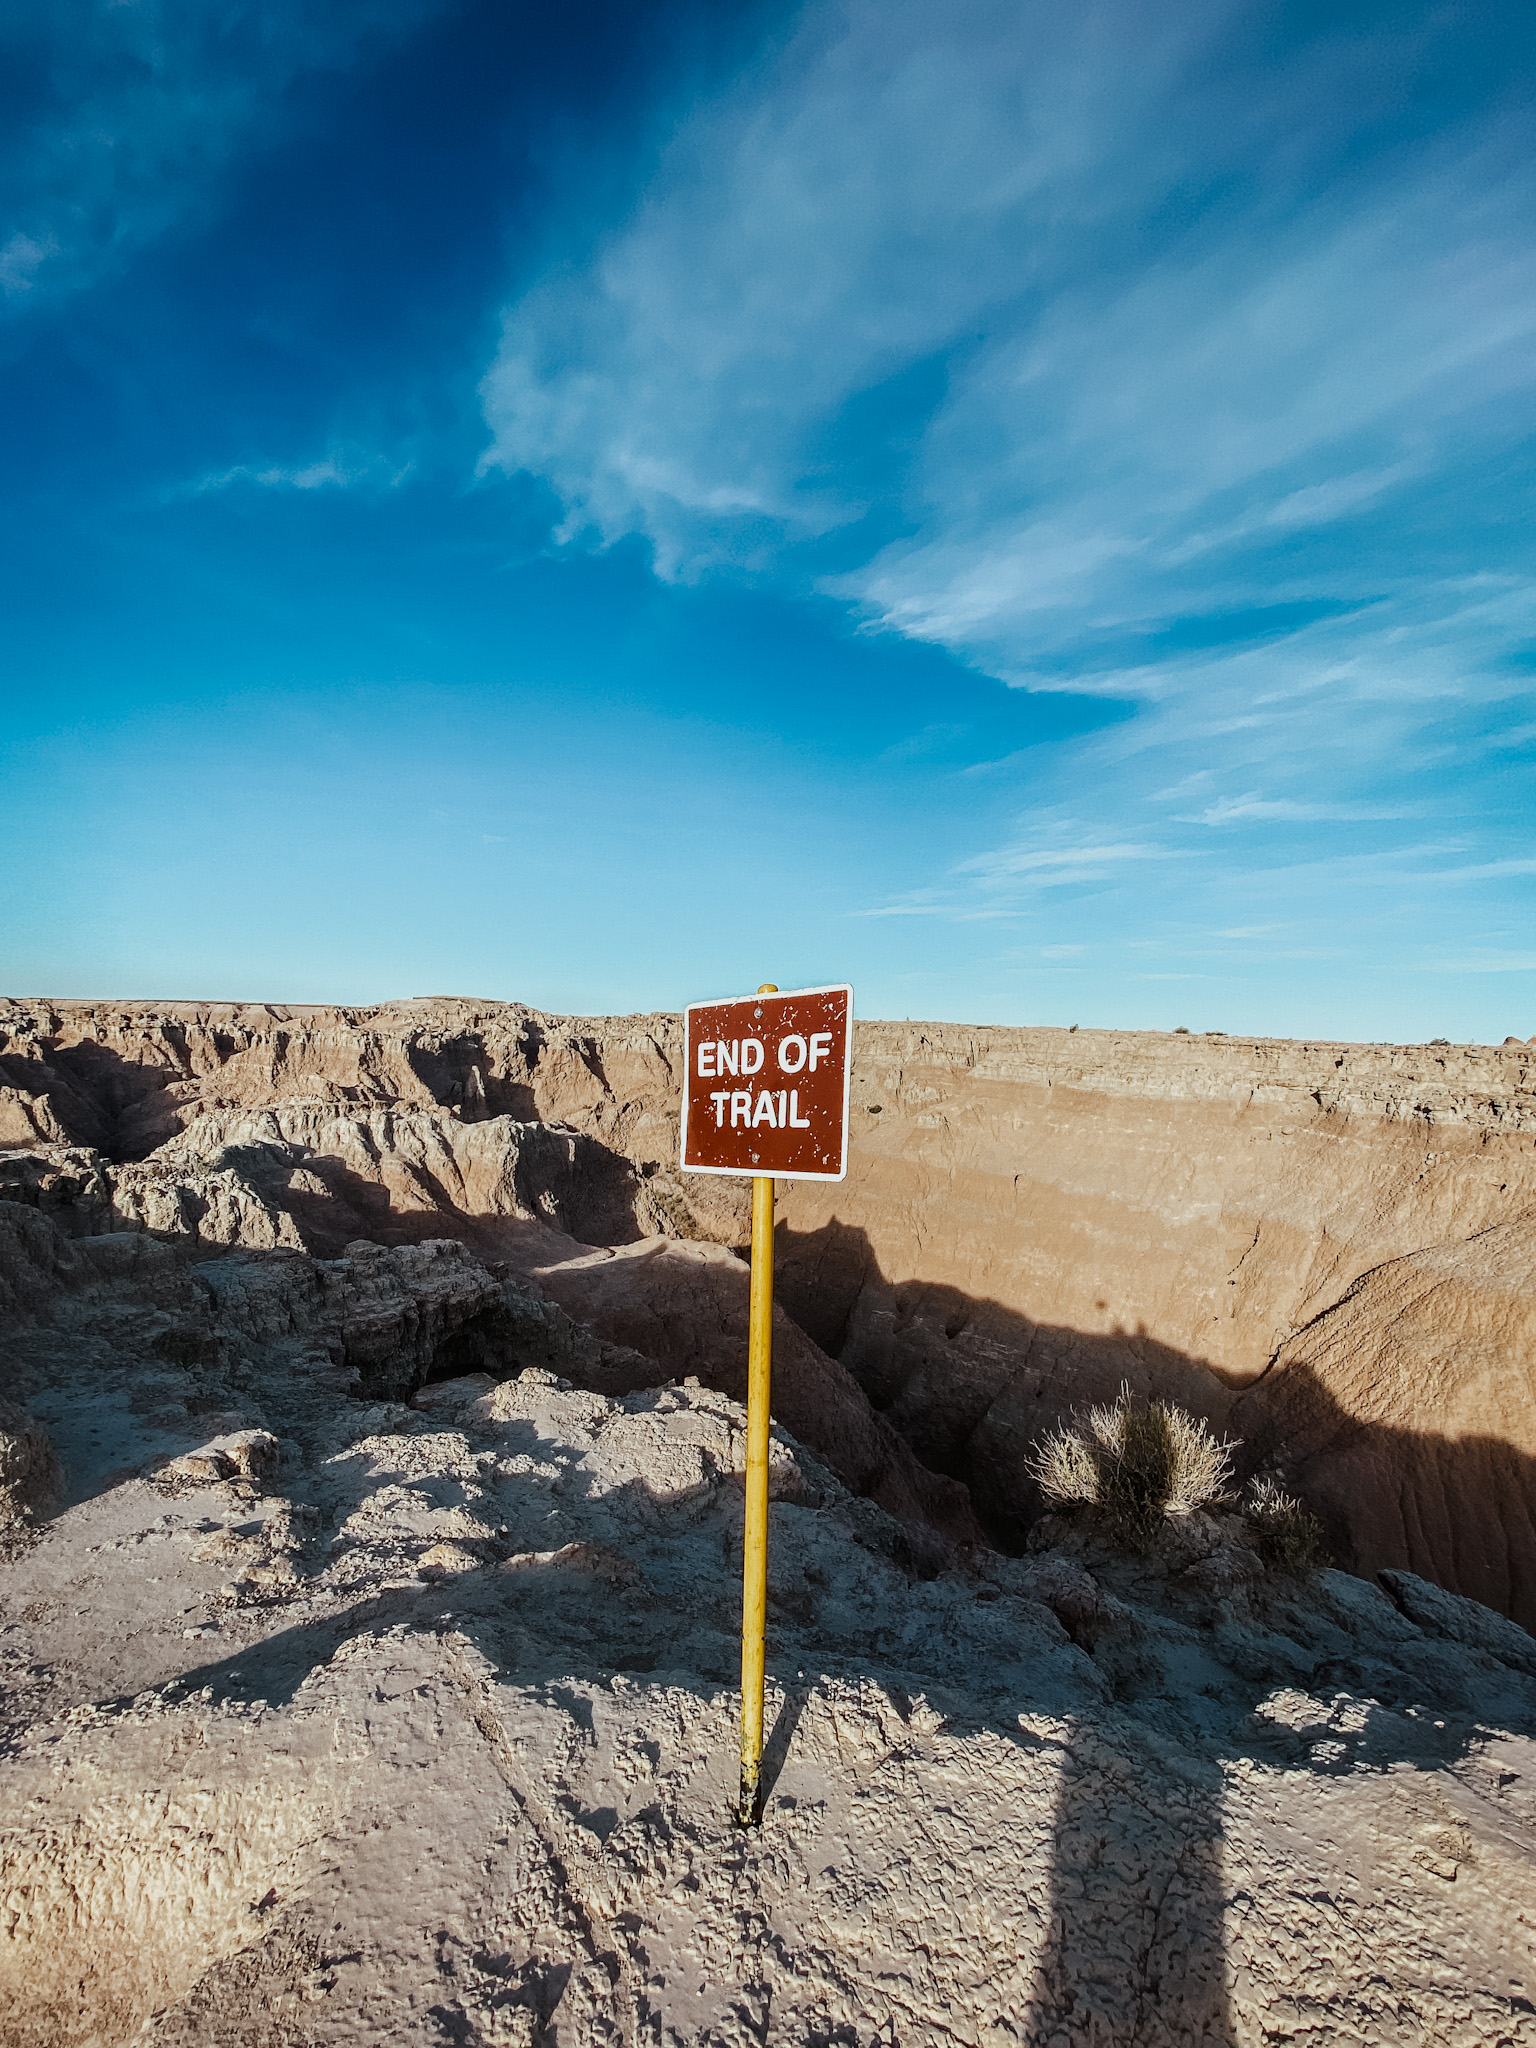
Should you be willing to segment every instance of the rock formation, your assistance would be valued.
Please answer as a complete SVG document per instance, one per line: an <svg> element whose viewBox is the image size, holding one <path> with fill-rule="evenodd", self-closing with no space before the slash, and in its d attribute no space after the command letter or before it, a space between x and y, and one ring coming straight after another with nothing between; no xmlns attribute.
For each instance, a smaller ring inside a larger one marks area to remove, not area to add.
<svg viewBox="0 0 1536 2048"><path fill-rule="evenodd" d="M866 1025L856 1042L854 1170L845 1186L783 1189L772 1486L769 1797L759 1833L731 1827L741 1516L744 1190L675 1173L676 1020L556 1020L513 1006L426 1002L363 1012L201 1005L0 1006L0 2043L340 2048L365 2041L687 2048L938 2043L1233 2048L1274 2040L1536 2044L1529 1944L1536 1900L1536 1641L1506 1615L1530 1619L1532 1119L1525 1050L1391 1049ZM1089 1515L1038 1517L1023 1458L1039 1430L1126 1380L1198 1408L1327 1515L1350 1572L1278 1570L1239 1502L1169 1524L1145 1557L1115 1549Z"/></svg>
<svg viewBox="0 0 1536 2048"><path fill-rule="evenodd" d="M1040 1507L1023 1465L1028 1443L1081 1402L1130 1386L1180 1399L1311 1490L1351 1568L1405 1567L1536 1624L1531 1306L1536 1291L1536 1058L1532 1047L1348 1046L1201 1036L862 1024L856 1027L852 1169L844 1185L786 1185L780 1197L779 1298L801 1333L781 1339L814 1379L842 1364L928 1472L963 1482L993 1539L1017 1549ZM735 1389L739 1272L696 1247L745 1242L744 1189L676 1172L678 1019L558 1019L518 1006L431 999L361 1010L201 1004L0 1004L0 1184L79 1229L148 1226L211 1245L288 1246L333 1256L358 1237L395 1245L445 1233L525 1274L608 1335ZM940 1525L958 1529L953 1495L930 1503Z"/></svg>
<svg viewBox="0 0 1536 2048"><path fill-rule="evenodd" d="M6 1399L0 1397L0 1530L13 1528L53 1506L62 1482L58 1461L47 1435L28 1414Z"/></svg>

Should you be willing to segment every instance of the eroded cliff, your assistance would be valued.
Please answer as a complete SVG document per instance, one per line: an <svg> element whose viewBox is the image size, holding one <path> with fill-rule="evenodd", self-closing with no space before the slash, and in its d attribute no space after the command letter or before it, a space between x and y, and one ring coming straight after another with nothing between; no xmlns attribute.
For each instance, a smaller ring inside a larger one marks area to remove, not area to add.
<svg viewBox="0 0 1536 2048"><path fill-rule="evenodd" d="M1346 1046L1228 1038L868 1023L856 1027L851 1173L844 1185L785 1184L780 1199L779 1297L817 1357L839 1361L930 1470L964 1481L994 1536L1016 1544L1039 1508L1025 1465L1030 1442L1074 1405L1119 1386L1174 1394L1305 1488L1328 1516L1343 1560L1362 1572L1400 1565L1536 1621L1536 1352L1536 1052L1528 1048ZM745 1238L744 1189L675 1171L680 1035L677 1018L561 1019L513 1006L432 999L359 1010L199 1004L10 1004L0 1008L0 1137L11 1144L11 1191L70 1217L69 1229L141 1225L215 1244L288 1244L331 1256L355 1237L390 1244L449 1234L528 1273L607 1338L649 1349L677 1368L727 1374L742 1276L723 1248ZM701 1273L720 1308L699 1316Z"/></svg>

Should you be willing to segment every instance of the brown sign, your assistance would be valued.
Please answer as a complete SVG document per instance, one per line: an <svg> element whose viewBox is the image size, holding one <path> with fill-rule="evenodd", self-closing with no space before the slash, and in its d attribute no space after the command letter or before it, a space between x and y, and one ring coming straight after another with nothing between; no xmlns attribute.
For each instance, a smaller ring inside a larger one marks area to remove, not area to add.
<svg viewBox="0 0 1536 2048"><path fill-rule="evenodd" d="M840 985L689 1005L685 1025L686 1078L684 1089L681 1164L684 1171L841 1180L846 1172L852 987Z"/></svg>

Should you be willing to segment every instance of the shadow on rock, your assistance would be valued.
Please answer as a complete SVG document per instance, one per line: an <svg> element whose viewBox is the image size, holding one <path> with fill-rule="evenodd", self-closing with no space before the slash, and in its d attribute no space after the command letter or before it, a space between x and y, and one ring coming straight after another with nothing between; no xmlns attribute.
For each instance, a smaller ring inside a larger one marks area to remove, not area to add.
<svg viewBox="0 0 1536 2048"><path fill-rule="evenodd" d="M1087 1332L1034 1321L992 1300L970 1298L951 1287L887 1279L862 1229L836 1222L802 1238L780 1228L776 1267L783 1306L851 1371L874 1405L930 1467L965 1482L992 1540L1017 1553L1046 1505L1027 1469L1032 1446L1079 1407L1111 1399L1123 1383L1138 1397L1171 1399L1241 1440L1235 1463L1241 1480L1263 1468L1300 1493L1324 1518L1338 1563L1368 1578L1388 1567L1406 1569L1536 1628L1536 1459L1496 1436L1405 1428L1368 1414L1352 1413L1309 1358L1287 1356L1256 1380L1234 1388L1208 1362L1172 1349L1140 1331Z"/></svg>
<svg viewBox="0 0 1536 2048"><path fill-rule="evenodd" d="M1232 2048L1253 2035L1232 1990L1243 1974L1228 1939L1247 1911L1227 1836L1231 1793L1265 1777L1288 1821L1347 1783L1423 1784L1460 1766L1497 1726L1536 1729L1536 1686L1467 1636L1466 1603L1405 1584L1400 1607L1341 1572L1296 1579L1265 1572L1228 1517L1193 1516L1142 1558L1113 1551L1091 1527L1056 1523L1027 1559L988 1559L979 1578L922 1582L902 1571L894 1529L781 1441L782 1479L772 1519L770 1681L778 1704L765 1756L764 1855L787 1857L808 1812L870 1801L880 1829L882 1786L929 1760L922 1828L947 1827L943 1731L1037 1759L1055 1788L1038 1847L1014 1828L1013 1853L1037 1854L1043 1878L1028 1987L994 2016L992 2037L1040 2048ZM520 1687L566 1718L575 1754L595 1745L594 1703L617 1686L696 1698L721 1746L716 1827L727 1831L735 1720L734 1596L739 1570L738 1414L719 1396L663 1390L613 1401L532 1371L513 1382L464 1381L426 1390L424 1411L369 1410L370 1432L307 1472L329 1535L308 1569L274 1597L259 1576L233 1588L224 1626L244 1639L214 1660L191 1658L159 1690L164 1710L201 1703L247 1715L302 1707L312 1680L363 1659L380 1710L423 1692L420 1642L494 1745L506 1745L493 1688ZM545 1810L562 1806L598 1860L659 1819L553 1778L538 1793ZM645 1913L665 1917L655 1841L645 1851ZM851 1856L857 1810L835 1823L825 1857ZM641 1945L655 1937L615 1921L603 1939ZM106 1717L143 1708L142 1695L94 1703ZM928 2035L897 2019L884 2039L916 2045ZM287 1621L291 1608L326 1594L330 1611ZM934 1849L893 1843L895 1869L922 1857ZM801 2037L764 2019L760 2037L788 2045Z"/></svg>
<svg viewBox="0 0 1536 2048"><path fill-rule="evenodd" d="M1340 1572L1297 1581L1266 1571L1232 1517L1191 1516L1144 1559L1113 1551L1085 1520L1038 1527L1028 1556L915 1559L911 1531L842 1488L811 1453L776 1434L770 1573L771 1726L764 1828L752 1842L732 1835L741 1532L741 1410L707 1387L586 1388L548 1364L447 1382L438 1377L507 1292L457 1244L357 1249L337 1272L298 1253L241 1253L193 1264L144 1236L81 1240L56 1254L140 1288L107 1298L108 1320L52 1332L69 1402L86 1413L107 1384L143 1388L120 1340L136 1317L148 1342L200 1314L221 1344L159 1351L162 1379L260 1403L245 1479L226 1474L216 1447L81 1503L16 1564L11 1597L37 1671L101 1673L108 1681L52 1709L91 1764L141 1754L200 1798L196 1741L159 1760L183 1713L231 1743L286 1745L284 1769L342 1771L358 1801L373 1777L409 1785L399 1812L357 1822L336 1883L271 1953L345 1925L357 1856L376 1856L375 1901L422 1846L421 1798L451 1799L472 1908L430 1909L448 1947L432 2002L453 2038L495 2040L493 2015L527 2011L530 2043L608 2039L590 2014L621 2015L633 2038L714 2039L680 2001L717 1965L758 2040L838 2040L834 1992L914 2048L959 1995L995 2041L1144 2048L1245 2039L1255 1926L1269 1951L1301 1912L1266 1838L1233 1849L1262 1796L1330 1843L1337 1789L1447 1783L1496 1726L1529 1730L1536 1718L1521 1642L1434 1588L1395 1584L1397 1602ZM502 1836L540 1864L539 1946L480 1919L521 1899L520 1881L486 1879L480 1817L494 1797ZM315 1344L350 1322L378 1387L416 1382L413 1403L347 1400L349 1365ZM262 1987L260 1914L273 1876L251 1889L247 1975ZM381 1958L358 1940L356 1973L335 1996L371 1999ZM990 1945L998 1914L1027 1963L1014 1987ZM794 2005L821 1966L827 1926L839 1929L822 2006ZM546 1305L550 1345L593 1343ZM1375 1956L1363 1907L1348 1924L1360 1955ZM74 1884L49 1835L36 1854ZM625 1362L594 1351L594 1377ZM88 1571L94 1619L78 1606Z"/></svg>

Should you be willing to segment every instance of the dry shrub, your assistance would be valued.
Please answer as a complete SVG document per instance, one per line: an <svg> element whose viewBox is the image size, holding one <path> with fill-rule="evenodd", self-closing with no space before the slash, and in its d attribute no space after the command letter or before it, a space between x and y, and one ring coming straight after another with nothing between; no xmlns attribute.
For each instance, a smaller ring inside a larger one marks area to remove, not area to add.
<svg viewBox="0 0 1536 2048"><path fill-rule="evenodd" d="M1038 1443L1030 1462L1030 1470L1048 1499L1061 1504L1097 1503L1099 1499L1099 1467L1092 1450L1076 1431L1062 1427Z"/></svg>
<svg viewBox="0 0 1536 2048"><path fill-rule="evenodd" d="M1155 1410L1165 1417L1171 1456L1170 1491L1164 1512L1174 1516L1184 1516L1203 1506L1221 1504L1227 1497L1227 1487L1231 1477L1231 1454L1237 1444L1214 1437L1208 1425L1172 1404L1155 1404Z"/></svg>
<svg viewBox="0 0 1536 2048"><path fill-rule="evenodd" d="M1243 1510L1261 1555L1273 1568L1299 1575L1326 1566L1332 1561L1324 1527L1317 1515L1268 1476L1253 1481Z"/></svg>
<svg viewBox="0 0 1536 2048"><path fill-rule="evenodd" d="M1098 1508L1112 1537L1141 1552L1150 1547L1165 1517L1179 1517L1225 1499L1233 1445L1215 1438L1208 1425L1171 1403L1156 1400L1143 1409L1134 1406L1127 1386L1113 1402L1092 1407L1081 1419L1057 1429L1037 1445L1029 1467L1046 1498L1061 1504L1087 1503Z"/></svg>

